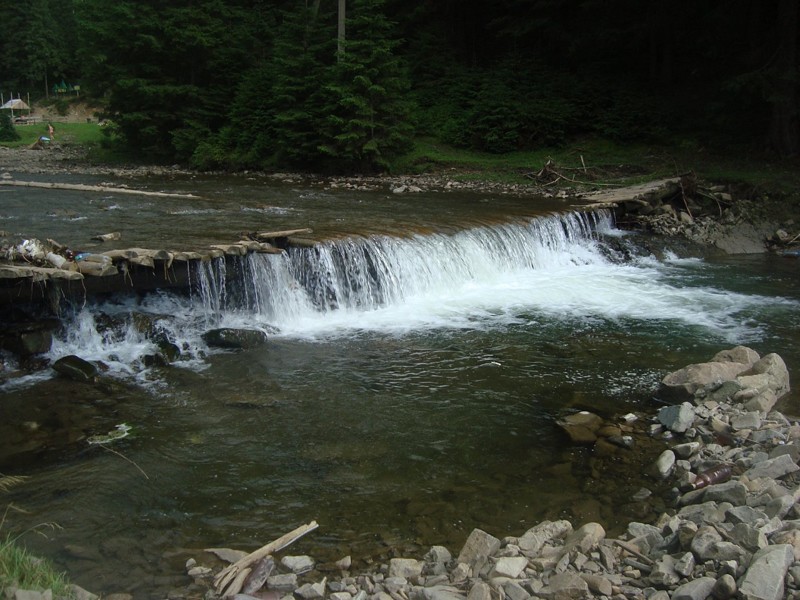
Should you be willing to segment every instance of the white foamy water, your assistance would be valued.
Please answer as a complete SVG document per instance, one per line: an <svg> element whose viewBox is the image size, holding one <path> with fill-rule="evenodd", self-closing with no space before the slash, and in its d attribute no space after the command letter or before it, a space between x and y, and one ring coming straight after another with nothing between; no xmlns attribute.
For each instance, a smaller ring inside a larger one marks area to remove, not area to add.
<svg viewBox="0 0 800 600"><path fill-rule="evenodd" d="M129 323L122 331L99 333L91 310L123 315L134 311L152 314L159 330L182 350L182 364L198 368L209 351L200 336L214 327L256 328L285 338L326 339L369 333L399 334L440 329L486 329L535 323L542 320L590 319L625 328L660 322L698 330L725 343L743 343L759 339L762 324L752 314L768 306L794 303L784 299L735 293L700 284L693 276L703 261L670 257L662 262L650 257L623 262L602 242L607 233L615 231L610 215L576 213L535 219L525 223L480 227L451 234L414 235L407 238L380 236L339 240L278 255L251 255L232 265L219 260L201 264L195 274L190 298L157 294L134 306L114 305L82 311L67 336L53 345L52 357L74 352L89 360L103 360L121 374L140 371L142 355L155 352L155 344Z"/></svg>

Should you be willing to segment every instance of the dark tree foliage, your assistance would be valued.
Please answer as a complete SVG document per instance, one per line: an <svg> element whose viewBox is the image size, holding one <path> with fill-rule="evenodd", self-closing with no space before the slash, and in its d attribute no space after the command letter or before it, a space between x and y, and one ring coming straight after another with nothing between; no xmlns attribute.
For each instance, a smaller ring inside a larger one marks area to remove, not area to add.
<svg viewBox="0 0 800 600"><path fill-rule="evenodd" d="M345 57L336 62L336 3L331 0L31 0L25 3L4 2L0 24L0 90L43 93L60 78L77 83L103 102L130 150L151 158L190 160L199 166L294 166L310 168L379 169L406 147L415 121L419 132L464 147L498 153L560 143L585 135L635 141L663 136L768 148L782 156L800 152L798 47L800 3L795 0L730 0L641 2L637 0L499 0L495 2L370 0L349 0Z"/></svg>
<svg viewBox="0 0 800 600"><path fill-rule="evenodd" d="M347 40L322 92L324 118L321 123L322 138L317 149L327 156L325 162L339 170L352 169L364 172L387 167L390 160L411 148L411 117L413 106L409 99L409 85L405 65L395 53L397 44L392 35L393 25L386 17L383 11L384 0L355 0L348 5Z"/></svg>
<svg viewBox="0 0 800 600"><path fill-rule="evenodd" d="M100 0L82 0L81 7L81 55L86 83L96 92L102 92L107 98L108 113L131 148L157 159L188 159L199 143L224 123L236 83L249 62L249 51L255 45L250 35L248 15L243 4L225 0L184 1L165 3L155 0L126 0L110 3Z"/></svg>
<svg viewBox="0 0 800 600"><path fill-rule="evenodd" d="M20 139L20 136L14 127L9 113L5 111L0 111L0 141L15 141Z"/></svg>
<svg viewBox="0 0 800 600"><path fill-rule="evenodd" d="M31 0L27 2L3 2L0 11L0 88L10 91L29 93L35 96L49 95L52 84L63 79L72 80L78 76L75 60L76 42L74 34L75 28L74 13L72 9L73 0Z"/></svg>

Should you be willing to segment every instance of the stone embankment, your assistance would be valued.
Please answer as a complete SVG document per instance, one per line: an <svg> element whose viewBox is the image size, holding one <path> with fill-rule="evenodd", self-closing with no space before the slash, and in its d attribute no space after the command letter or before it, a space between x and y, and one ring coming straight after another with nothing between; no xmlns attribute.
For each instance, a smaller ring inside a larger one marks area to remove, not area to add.
<svg viewBox="0 0 800 600"><path fill-rule="evenodd" d="M185 567L194 584L176 596L188 597L229 595L239 600L254 598L280 600L578 600L596 598L619 600L698 600L713 599L772 600L800 597L800 466L800 424L773 409L790 388L787 368L778 354L759 355L751 349L739 346L719 353L708 362L688 366L665 377L658 395L667 402L650 421L648 432L666 447L660 457L653 456L652 480L672 483L671 507L652 523L630 522L624 534L611 539L602 524L547 521L514 535L475 529L457 554L435 545L423 557L396 557L363 572L355 572L348 556L333 564L319 564L307 555L259 555L246 569L236 570L237 582L233 587L229 576L220 587L221 574L232 572L230 566L219 572L220 559L240 566L245 553L219 548L191 558Z"/></svg>

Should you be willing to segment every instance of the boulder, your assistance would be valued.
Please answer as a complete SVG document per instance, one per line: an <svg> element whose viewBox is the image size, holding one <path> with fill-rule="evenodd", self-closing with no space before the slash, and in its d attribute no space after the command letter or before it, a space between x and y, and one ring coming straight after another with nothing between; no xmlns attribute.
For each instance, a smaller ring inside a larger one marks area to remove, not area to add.
<svg viewBox="0 0 800 600"><path fill-rule="evenodd" d="M392 558L389 563L389 577L400 577L408 580L415 581L421 576L424 564L418 560L405 558Z"/></svg>
<svg viewBox="0 0 800 600"><path fill-rule="evenodd" d="M543 546L550 540L562 538L573 530L572 524L566 520L560 520L558 521L544 521L533 527L527 531L518 539L517 544L522 552L530 557L537 555Z"/></svg>
<svg viewBox="0 0 800 600"><path fill-rule="evenodd" d="M701 577L700 578L692 580L678 587L672 594L671 600L705 600L710 595L716 581L713 577Z"/></svg>
<svg viewBox="0 0 800 600"><path fill-rule="evenodd" d="M562 418L557 423L568 435L573 443L580 444L593 444L597 439L597 434L603 423L602 418L595 414L586 411L582 411Z"/></svg>
<svg viewBox="0 0 800 600"><path fill-rule="evenodd" d="M750 364L735 362L708 362L689 365L679 370L669 374L662 380L659 391L659 396L665 399L681 401L692 400L696 392L708 386L736 379L738 375L750 369Z"/></svg>
<svg viewBox="0 0 800 600"><path fill-rule="evenodd" d="M495 554L500 547L501 543L499 539L479 529L474 529L469 536L457 559L457 563L464 563L472 567L473 573L477 574L486 563L489 557Z"/></svg>
<svg viewBox="0 0 800 600"><path fill-rule="evenodd" d="M265 344L268 339L266 333L260 330L250 329L220 328L207 331L202 336L203 340L210 346L219 348L230 349L247 349L256 347Z"/></svg>
<svg viewBox="0 0 800 600"><path fill-rule="evenodd" d="M605 538L606 533L603 527L598 523L591 522L584 525L571 533L566 537L561 555L571 552L573 549L583 553L588 553L594 550Z"/></svg>
<svg viewBox="0 0 800 600"><path fill-rule="evenodd" d="M553 576L549 580L548 585L539 592L540 596L549 600L581 600L591 598L588 585L580 576L572 572L566 571Z"/></svg>
<svg viewBox="0 0 800 600"><path fill-rule="evenodd" d="M57 360L52 367L56 372L69 378L75 381L84 382L88 382L93 381L98 374L98 368L93 364L75 355L68 355Z"/></svg>
<svg viewBox="0 0 800 600"><path fill-rule="evenodd" d="M755 554L739 585L739 597L743 600L781 600L784 596L784 581L789 568L794 560L792 545L784 544L768 546Z"/></svg>
<svg viewBox="0 0 800 600"><path fill-rule="evenodd" d="M775 458L762 461L757 463L745 472L744 476L751 480L763 477L773 479L778 479L790 473L796 472L800 469L789 454L782 454Z"/></svg>
<svg viewBox="0 0 800 600"><path fill-rule="evenodd" d="M684 402L680 405L676 405L663 407L658 411L658 419L660 423L672 431L678 433L682 433L692 426L695 416L695 411L693 406L688 402Z"/></svg>

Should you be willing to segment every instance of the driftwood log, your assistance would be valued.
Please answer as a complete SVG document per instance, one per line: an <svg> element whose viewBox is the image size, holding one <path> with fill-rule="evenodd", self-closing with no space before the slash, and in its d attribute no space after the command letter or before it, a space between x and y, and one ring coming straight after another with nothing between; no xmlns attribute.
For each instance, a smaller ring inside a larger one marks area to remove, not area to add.
<svg viewBox="0 0 800 600"><path fill-rule="evenodd" d="M297 528L251 553L219 572L214 579L215 590L222 597L233 596L240 592L255 563L263 558L288 546L306 534L318 528L317 522L313 521Z"/></svg>
<svg viewBox="0 0 800 600"><path fill-rule="evenodd" d="M78 184L39 182L12 180L1 180L0 185L22 187L67 190L95 192L140 195L155 197L176 198L183 198L198 199L199 196L187 193L174 193L139 190L128 188Z"/></svg>

